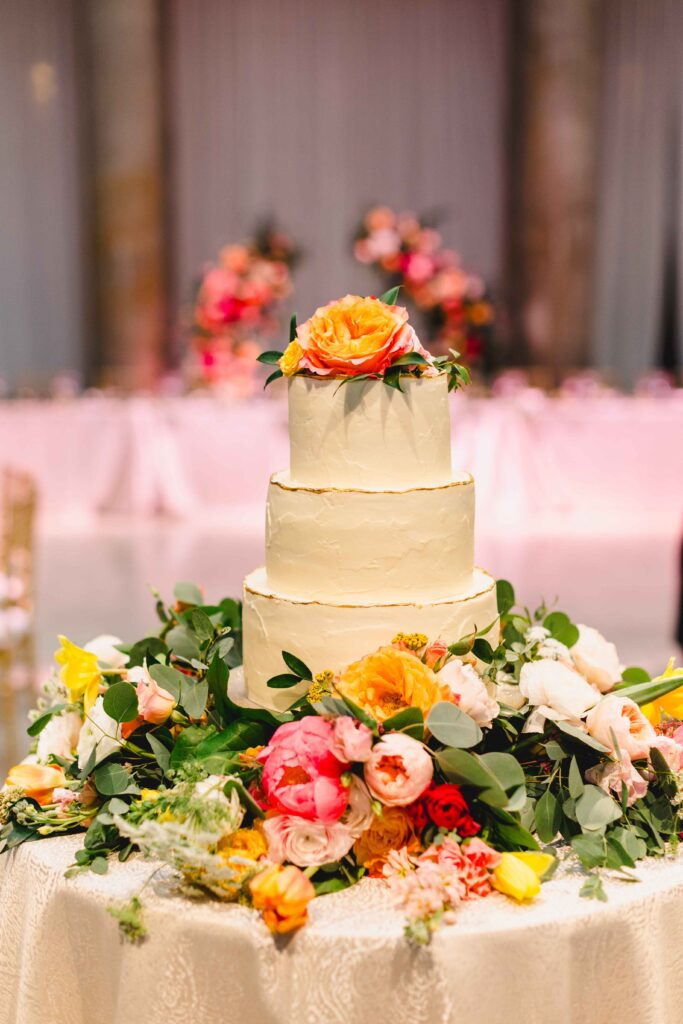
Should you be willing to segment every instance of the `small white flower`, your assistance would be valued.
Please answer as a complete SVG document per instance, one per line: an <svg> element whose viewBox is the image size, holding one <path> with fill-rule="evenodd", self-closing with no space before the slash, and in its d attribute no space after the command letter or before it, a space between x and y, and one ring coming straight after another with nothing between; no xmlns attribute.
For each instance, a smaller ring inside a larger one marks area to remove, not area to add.
<svg viewBox="0 0 683 1024"><path fill-rule="evenodd" d="M87 765L93 750L97 751L95 763L99 763L122 745L120 733L120 725L104 711L103 697L99 696L88 713L81 729L77 747L78 765L81 770Z"/></svg>
<svg viewBox="0 0 683 1024"><path fill-rule="evenodd" d="M570 652L566 645L552 637L547 637L539 646L536 652L539 658L547 658L557 660L571 661Z"/></svg>
<svg viewBox="0 0 683 1024"><path fill-rule="evenodd" d="M66 759L71 758L78 743L82 724L81 716L74 711L53 716L39 735L36 753L39 760L45 762L52 755Z"/></svg>
<svg viewBox="0 0 683 1024"><path fill-rule="evenodd" d="M472 666L453 659L444 666L437 675L440 682L447 684L451 691L458 696L458 707L467 714L481 727L490 727L493 721L499 714L499 705L489 694L483 681L476 671Z"/></svg>
<svg viewBox="0 0 683 1024"><path fill-rule="evenodd" d="M606 693L613 689L616 682L621 679L622 669L615 645L605 639L599 631L586 625L578 624L579 638L572 648L570 653L572 659L578 670L588 682L597 687L602 693Z"/></svg>
<svg viewBox="0 0 683 1024"><path fill-rule="evenodd" d="M560 661L548 659L542 659L524 664L520 672L519 690L531 705L538 709L539 715L534 719L537 725L540 716L556 721L570 721L576 723L600 700L600 695L577 671Z"/></svg>
<svg viewBox="0 0 683 1024"><path fill-rule="evenodd" d="M542 625L533 625L525 632L525 640L527 644L531 644L540 643L550 636L550 631Z"/></svg>

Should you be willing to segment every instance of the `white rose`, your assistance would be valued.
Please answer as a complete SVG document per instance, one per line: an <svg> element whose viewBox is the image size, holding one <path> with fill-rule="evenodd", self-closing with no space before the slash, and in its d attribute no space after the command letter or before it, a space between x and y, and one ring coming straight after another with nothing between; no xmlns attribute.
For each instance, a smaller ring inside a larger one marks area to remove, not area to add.
<svg viewBox="0 0 683 1024"><path fill-rule="evenodd" d="M339 860L348 853L355 840L348 827L341 822L326 825L317 821L312 821L293 815L277 815L264 820L263 827L268 844L268 858L276 863L289 862L299 867L317 866Z"/></svg>
<svg viewBox="0 0 683 1024"><path fill-rule="evenodd" d="M546 718L556 721L567 720L577 722L600 700L600 695L577 671L560 661L548 659L525 663L521 670L519 684L520 692L530 704L539 710L535 718L535 724Z"/></svg>
<svg viewBox="0 0 683 1024"><path fill-rule="evenodd" d="M39 760L45 762L51 755L70 760L78 743L82 724L81 716L75 712L66 712L66 713L52 717L39 735L36 754Z"/></svg>
<svg viewBox="0 0 683 1024"><path fill-rule="evenodd" d="M515 710L522 708L526 702L526 698L520 692L519 687L513 674L499 670L496 675L495 688L495 697L499 704L503 704Z"/></svg>
<svg viewBox="0 0 683 1024"><path fill-rule="evenodd" d="M482 679L471 665L465 664L455 659L448 662L437 675L440 682L446 684L459 699L458 704L461 710L472 717L480 727L490 727L494 718L498 716L500 710L497 701L490 696Z"/></svg>
<svg viewBox="0 0 683 1024"><path fill-rule="evenodd" d="M88 713L81 729L77 747L78 765L81 770L85 767L93 751L96 751L95 763L99 763L122 745L119 724L104 711L103 697L99 696Z"/></svg>
<svg viewBox="0 0 683 1024"><path fill-rule="evenodd" d="M576 667L589 683L595 686L603 693L611 691L616 683L621 679L622 669L615 645L604 638L599 631L591 627L579 624L579 638L572 648L570 654Z"/></svg>
<svg viewBox="0 0 683 1024"><path fill-rule="evenodd" d="M372 809L372 798L364 781L354 774L350 781L348 806L341 819L344 825L348 828L354 839L359 837L370 825L374 816Z"/></svg>
<svg viewBox="0 0 683 1024"><path fill-rule="evenodd" d="M115 645L119 645L123 642L116 636L107 634L103 634L94 638L86 644L84 649L89 652L95 654L100 665L106 668L117 669L123 668L129 660L128 656L117 650Z"/></svg>

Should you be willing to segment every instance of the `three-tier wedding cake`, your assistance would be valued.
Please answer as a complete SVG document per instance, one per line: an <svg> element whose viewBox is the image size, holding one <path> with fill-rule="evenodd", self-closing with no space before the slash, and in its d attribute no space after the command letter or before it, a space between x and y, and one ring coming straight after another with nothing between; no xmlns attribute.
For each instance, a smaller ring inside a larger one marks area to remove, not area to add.
<svg viewBox="0 0 683 1024"><path fill-rule="evenodd" d="M253 571L244 582L244 668L248 697L259 704L282 710L304 689L270 690L266 681L286 670L280 653L287 650L305 662L314 673L327 669L338 671L376 647L390 643L398 631L414 631L452 643L474 630L497 629L496 588L491 576L474 566L474 483L471 476L452 473L447 373L430 370L430 375L402 375L401 388L389 387L382 378L340 381L338 377L297 374L288 381L290 468L271 477L266 512L266 566Z"/></svg>

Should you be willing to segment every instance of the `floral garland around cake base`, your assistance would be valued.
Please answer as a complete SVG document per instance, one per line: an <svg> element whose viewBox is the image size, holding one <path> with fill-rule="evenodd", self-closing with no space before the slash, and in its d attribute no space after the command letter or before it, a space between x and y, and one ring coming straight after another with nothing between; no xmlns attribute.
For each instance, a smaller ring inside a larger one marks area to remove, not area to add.
<svg viewBox="0 0 683 1024"><path fill-rule="evenodd" d="M597 632L541 605L534 613L517 610L511 584L499 581L500 642L494 647L481 630L451 642L406 632L352 665L313 671L297 656L283 652L286 672L269 681L272 688L307 687L284 714L238 705L229 694L230 671L241 663L241 608L235 600L209 604L195 585L178 584L173 605L157 600L161 630L128 646L107 635L81 648L64 638L28 729L33 745L25 761L11 769L0 797L0 852L27 841L81 832L84 841L69 872L106 873L111 856L123 861L138 851L174 872L181 887L253 906L273 933L288 934L306 923L309 901L369 877L386 886L405 913L407 938L425 944L440 924L456 922L459 905L498 892L522 903L534 898L562 855L576 857L585 876L581 895L604 899L603 872L631 880L636 861L675 849L679 838L683 776L683 673L670 667L654 681L641 669L622 670L615 648ZM145 935L142 892L110 908L125 935L136 941Z"/></svg>

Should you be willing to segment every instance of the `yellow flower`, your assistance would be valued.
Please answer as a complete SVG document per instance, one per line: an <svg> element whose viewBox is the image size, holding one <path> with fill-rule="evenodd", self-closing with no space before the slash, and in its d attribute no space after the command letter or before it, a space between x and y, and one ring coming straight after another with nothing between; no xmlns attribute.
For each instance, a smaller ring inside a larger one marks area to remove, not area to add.
<svg viewBox="0 0 683 1024"><path fill-rule="evenodd" d="M83 697L86 714L94 704L102 679L96 655L81 648L74 644L64 636L59 636L61 647L56 651L54 656L57 663L61 665L60 678L68 690L72 701L75 703Z"/></svg>
<svg viewBox="0 0 683 1024"><path fill-rule="evenodd" d="M538 852L509 852L501 854L501 861L494 870L492 882L493 886L502 893L521 902L533 900L538 894L541 888L540 881L552 864L554 859L551 855Z"/></svg>
<svg viewBox="0 0 683 1024"><path fill-rule="evenodd" d="M262 912L264 921L270 930L276 933L287 933L304 925L308 915L308 904L315 896L313 885L300 869L292 865L270 865L253 878L249 884L254 907Z"/></svg>
<svg viewBox="0 0 683 1024"><path fill-rule="evenodd" d="M279 366L282 372L286 376L292 376L298 371L300 361L304 350L296 339L291 341L279 361Z"/></svg>
<svg viewBox="0 0 683 1024"><path fill-rule="evenodd" d="M454 701L450 687L439 682L435 674L415 654L389 646L381 648L376 652L349 666L342 676L337 688L340 692L381 722L407 707L419 707L426 718L433 705L440 701Z"/></svg>
<svg viewBox="0 0 683 1024"><path fill-rule="evenodd" d="M161 791L159 790L148 788L142 788L140 795L140 802L149 801L155 801L159 799L162 795Z"/></svg>
<svg viewBox="0 0 683 1024"><path fill-rule="evenodd" d="M642 707L642 711L651 723L655 726L659 725L665 716L675 720L683 720L683 685L655 701ZM653 681L663 680L678 674L683 674L683 669L675 668L675 657L669 660L667 667L663 673Z"/></svg>
<svg viewBox="0 0 683 1024"><path fill-rule="evenodd" d="M218 843L217 849L223 859L228 860L234 856L250 859L256 861L267 854L267 843L261 831L256 829L242 828L235 832L222 838Z"/></svg>

